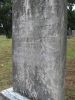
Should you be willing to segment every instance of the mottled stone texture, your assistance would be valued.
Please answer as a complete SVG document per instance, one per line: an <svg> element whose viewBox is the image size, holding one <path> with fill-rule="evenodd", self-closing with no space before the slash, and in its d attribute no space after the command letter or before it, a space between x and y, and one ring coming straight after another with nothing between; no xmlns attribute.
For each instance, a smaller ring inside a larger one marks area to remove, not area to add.
<svg viewBox="0 0 75 100"><path fill-rule="evenodd" d="M13 91L13 88L9 88L9 89L4 90L0 92L0 100L31 100L27 98L26 97L21 95L21 94L18 93Z"/></svg>
<svg viewBox="0 0 75 100"><path fill-rule="evenodd" d="M14 84L14 91L18 92L25 96L26 96L32 100L64 100L64 71L65 63L66 39L66 1L64 0L13 0L13 58Z"/></svg>

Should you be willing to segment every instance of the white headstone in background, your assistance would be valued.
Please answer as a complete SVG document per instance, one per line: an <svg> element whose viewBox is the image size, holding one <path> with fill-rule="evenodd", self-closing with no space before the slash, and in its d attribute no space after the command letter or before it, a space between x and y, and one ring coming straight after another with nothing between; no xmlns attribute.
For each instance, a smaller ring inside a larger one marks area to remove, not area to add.
<svg viewBox="0 0 75 100"><path fill-rule="evenodd" d="M72 36L75 36L75 30L72 30Z"/></svg>

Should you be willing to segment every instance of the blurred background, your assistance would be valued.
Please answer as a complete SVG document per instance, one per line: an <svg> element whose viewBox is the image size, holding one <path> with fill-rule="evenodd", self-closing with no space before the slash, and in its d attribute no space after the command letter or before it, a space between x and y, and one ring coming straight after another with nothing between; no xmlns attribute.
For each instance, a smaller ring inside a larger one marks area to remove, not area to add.
<svg viewBox="0 0 75 100"><path fill-rule="evenodd" d="M4 35L8 38L11 38L12 36L12 5L11 0L0 0L0 35Z"/></svg>
<svg viewBox="0 0 75 100"><path fill-rule="evenodd" d="M0 0L0 91L4 89L8 88L12 86L12 4L11 0ZM67 55L66 59L67 57L66 70L65 86L65 100L75 100L75 0L68 0L67 5L67 13L68 15L67 20L68 20L67 27Z"/></svg>

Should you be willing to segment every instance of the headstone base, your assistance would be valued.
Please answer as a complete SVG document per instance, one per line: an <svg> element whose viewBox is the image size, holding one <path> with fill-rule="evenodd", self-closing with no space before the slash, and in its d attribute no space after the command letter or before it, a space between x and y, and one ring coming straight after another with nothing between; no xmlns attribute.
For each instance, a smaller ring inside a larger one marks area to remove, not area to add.
<svg viewBox="0 0 75 100"><path fill-rule="evenodd" d="M13 91L13 88L8 88L10 89L3 90L0 94L0 100L29 100L29 99L21 95L20 94Z"/></svg>

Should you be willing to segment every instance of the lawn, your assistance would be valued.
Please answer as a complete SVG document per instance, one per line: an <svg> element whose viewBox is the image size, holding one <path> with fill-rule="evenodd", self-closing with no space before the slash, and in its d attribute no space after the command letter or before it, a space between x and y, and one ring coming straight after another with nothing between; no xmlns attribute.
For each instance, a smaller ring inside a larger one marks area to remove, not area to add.
<svg viewBox="0 0 75 100"><path fill-rule="evenodd" d="M11 52L12 48L12 45L11 47L12 42L11 39L6 39L6 37L2 36L0 36L0 90L10 87L12 83L12 76L11 72L12 74L12 69L11 64L12 66L11 60L12 50Z"/></svg>
<svg viewBox="0 0 75 100"><path fill-rule="evenodd" d="M7 39L3 36L0 36L0 91L7 88L12 86L12 66L11 68L12 64L11 60L12 58L12 47L11 43L12 45L12 41L11 39ZM65 81L66 80L65 84L66 84L65 92L66 96L65 95L66 99L67 100L75 100L75 37L71 37L73 38L68 39L67 44L67 57L66 72L66 77Z"/></svg>
<svg viewBox="0 0 75 100"><path fill-rule="evenodd" d="M66 95L66 100L75 100L75 37L71 37L73 38L68 39L67 44L67 58L66 71L66 83L65 81L66 85L66 93L65 91Z"/></svg>

